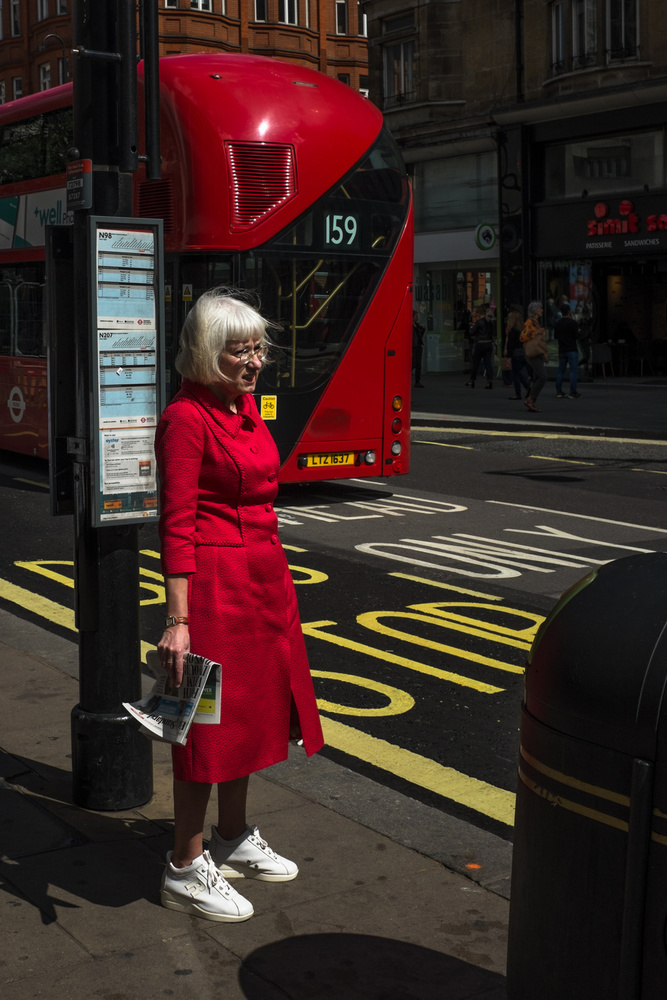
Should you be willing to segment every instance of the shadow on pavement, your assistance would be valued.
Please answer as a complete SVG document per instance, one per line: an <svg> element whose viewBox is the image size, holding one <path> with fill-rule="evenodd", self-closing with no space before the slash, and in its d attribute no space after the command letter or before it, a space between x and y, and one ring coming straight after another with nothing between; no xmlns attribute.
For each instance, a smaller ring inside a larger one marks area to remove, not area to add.
<svg viewBox="0 0 667 1000"><path fill-rule="evenodd" d="M465 961L420 946L394 939L343 933L331 933L292 937L258 948L245 959L239 971L239 982L248 1000L265 1000L269 997L288 997L292 1000L473 1000L478 997L488 1000L500 1000L506 996L504 976L474 966Z"/></svg>

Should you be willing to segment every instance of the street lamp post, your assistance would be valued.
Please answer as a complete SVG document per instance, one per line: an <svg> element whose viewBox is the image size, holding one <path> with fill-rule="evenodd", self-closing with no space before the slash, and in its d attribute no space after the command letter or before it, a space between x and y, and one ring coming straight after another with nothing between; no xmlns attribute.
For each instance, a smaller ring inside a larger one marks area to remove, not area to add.
<svg viewBox="0 0 667 1000"><path fill-rule="evenodd" d="M51 38L57 39L60 43L62 47L63 75L63 83L68 82L68 67L65 43L61 37L61 36L55 33L48 33L43 39L37 50L41 52L45 51L46 45L45 43Z"/></svg>

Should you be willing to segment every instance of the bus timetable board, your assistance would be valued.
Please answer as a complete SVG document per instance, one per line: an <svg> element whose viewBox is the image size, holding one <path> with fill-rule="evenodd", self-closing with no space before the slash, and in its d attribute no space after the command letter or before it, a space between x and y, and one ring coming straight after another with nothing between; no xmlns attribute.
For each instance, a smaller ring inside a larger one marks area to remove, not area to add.
<svg viewBox="0 0 667 1000"><path fill-rule="evenodd" d="M93 411L92 416L93 467L93 525L98 527L111 522L138 523L158 519L158 488L153 439L164 400L162 296L160 292L163 283L162 220L131 219L90 217L91 274Z"/></svg>

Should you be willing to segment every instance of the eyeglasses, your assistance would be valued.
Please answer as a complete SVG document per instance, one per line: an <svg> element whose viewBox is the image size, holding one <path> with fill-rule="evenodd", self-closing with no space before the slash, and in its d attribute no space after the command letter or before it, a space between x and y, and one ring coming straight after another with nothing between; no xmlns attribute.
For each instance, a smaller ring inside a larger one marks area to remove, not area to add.
<svg viewBox="0 0 667 1000"><path fill-rule="evenodd" d="M249 363L252 359L257 358L261 363L265 360L268 354L267 349L263 346L262 346L254 350L247 348L239 352L229 353L228 356L244 365Z"/></svg>

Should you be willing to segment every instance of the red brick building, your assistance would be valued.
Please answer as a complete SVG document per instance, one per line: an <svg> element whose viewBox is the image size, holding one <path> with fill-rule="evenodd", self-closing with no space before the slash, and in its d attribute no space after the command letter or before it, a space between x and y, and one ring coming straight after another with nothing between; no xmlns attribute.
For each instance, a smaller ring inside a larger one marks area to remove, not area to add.
<svg viewBox="0 0 667 1000"><path fill-rule="evenodd" d="M317 69L364 92L368 89L366 23L358 0L154 0L158 5L160 55L208 51L237 51L279 58ZM72 0L0 0L0 103L55 86L68 78L72 71L71 28Z"/></svg>

